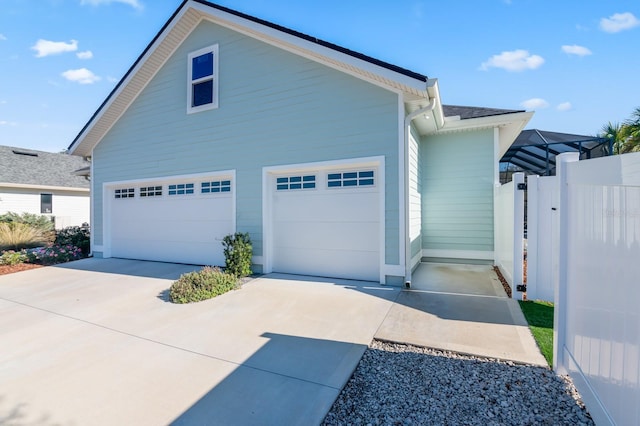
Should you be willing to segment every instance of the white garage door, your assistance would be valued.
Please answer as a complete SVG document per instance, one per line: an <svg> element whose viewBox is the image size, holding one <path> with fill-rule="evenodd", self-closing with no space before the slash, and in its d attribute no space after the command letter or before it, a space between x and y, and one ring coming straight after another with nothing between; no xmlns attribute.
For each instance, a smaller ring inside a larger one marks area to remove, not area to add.
<svg viewBox="0 0 640 426"><path fill-rule="evenodd" d="M379 188L376 168L323 171L313 171L273 175L273 201L272 205L273 223L273 271L287 273L366 280L379 281L380 264L379 247L380 233L379 215Z"/></svg>
<svg viewBox="0 0 640 426"><path fill-rule="evenodd" d="M125 258L205 265L225 265L221 240L224 236L234 232L233 185L231 176L219 176L194 179L168 179L132 184L121 184L110 188L105 195L109 198L110 216L111 256Z"/></svg>

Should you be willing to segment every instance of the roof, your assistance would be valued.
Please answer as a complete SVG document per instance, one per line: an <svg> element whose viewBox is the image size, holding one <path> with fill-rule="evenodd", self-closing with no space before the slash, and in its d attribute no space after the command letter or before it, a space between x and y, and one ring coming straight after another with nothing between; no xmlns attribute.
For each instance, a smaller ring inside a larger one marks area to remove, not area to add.
<svg viewBox="0 0 640 426"><path fill-rule="evenodd" d="M443 105L444 116L447 117L459 116L461 120L501 115L525 112L525 110L519 110L503 109L480 107L448 105Z"/></svg>
<svg viewBox="0 0 640 426"><path fill-rule="evenodd" d="M500 162L513 164L527 172L542 175L551 175L555 173L555 156L567 152L579 152L582 158L594 158L609 154L606 139L592 136L546 131L535 129L528 129L522 131L511 146L503 156Z"/></svg>
<svg viewBox="0 0 640 426"><path fill-rule="evenodd" d="M82 188L88 189L91 183L83 176L77 176L74 172L80 168L87 167L90 163L79 157L61 153L53 153L0 145L0 186L7 184L29 185L55 187Z"/></svg>
<svg viewBox="0 0 640 426"><path fill-rule="evenodd" d="M179 45L203 19L228 27L251 37L259 39L342 71L383 86L402 91L412 98L429 98L427 91L427 76L371 57L270 22L203 0L184 0L89 120L69 146L70 154L90 156L94 146L99 142Z"/></svg>

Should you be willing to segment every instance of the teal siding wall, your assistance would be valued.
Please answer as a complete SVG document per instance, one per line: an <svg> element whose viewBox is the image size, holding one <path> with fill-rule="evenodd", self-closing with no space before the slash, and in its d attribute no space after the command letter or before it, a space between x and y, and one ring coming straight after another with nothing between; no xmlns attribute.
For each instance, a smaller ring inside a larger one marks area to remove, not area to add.
<svg viewBox="0 0 640 426"><path fill-rule="evenodd" d="M426 249L493 251L494 232L493 213L494 147L493 129L480 131L464 132L423 138L421 145L421 156L423 169L422 192L422 247Z"/></svg>
<svg viewBox="0 0 640 426"><path fill-rule="evenodd" d="M249 232L254 243L254 255L262 256L262 167L267 166L382 155L386 157L386 263L399 264L398 162L398 98L396 94L298 56L208 22L203 22L188 37L94 150L95 244L102 245L102 183L106 182L233 169L237 170L237 230ZM187 53L218 43L219 47L219 108L194 114L186 114Z"/></svg>

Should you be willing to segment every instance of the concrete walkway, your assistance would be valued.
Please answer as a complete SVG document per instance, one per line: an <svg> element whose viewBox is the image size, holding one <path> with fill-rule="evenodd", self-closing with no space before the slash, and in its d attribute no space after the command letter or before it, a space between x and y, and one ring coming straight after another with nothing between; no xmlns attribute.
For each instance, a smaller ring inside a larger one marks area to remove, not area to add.
<svg viewBox="0 0 640 426"><path fill-rule="evenodd" d="M413 274L411 290L401 292L383 323L375 335L378 339L434 348L543 366L548 366L534 340L516 300L507 297L497 276L491 266L424 263Z"/></svg>
<svg viewBox="0 0 640 426"><path fill-rule="evenodd" d="M350 376L400 291L369 283L278 275L274 274L254 280L239 290L198 304L178 305L166 302L166 291L175 278L194 267L161 263L111 259L88 259L56 267L48 267L0 277L0 424L76 425L243 424L304 425L319 424Z"/></svg>

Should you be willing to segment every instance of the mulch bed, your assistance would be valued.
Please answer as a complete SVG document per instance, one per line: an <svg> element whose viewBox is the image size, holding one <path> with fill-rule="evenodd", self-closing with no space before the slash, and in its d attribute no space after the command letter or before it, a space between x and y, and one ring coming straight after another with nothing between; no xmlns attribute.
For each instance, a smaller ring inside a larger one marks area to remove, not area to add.
<svg viewBox="0 0 640 426"><path fill-rule="evenodd" d="M37 264L21 263L23 264L11 265L0 265L0 275L4 275L22 271L27 270L38 268L42 267L42 265Z"/></svg>

